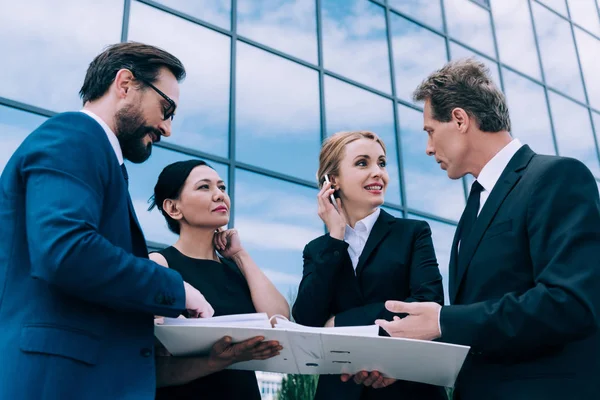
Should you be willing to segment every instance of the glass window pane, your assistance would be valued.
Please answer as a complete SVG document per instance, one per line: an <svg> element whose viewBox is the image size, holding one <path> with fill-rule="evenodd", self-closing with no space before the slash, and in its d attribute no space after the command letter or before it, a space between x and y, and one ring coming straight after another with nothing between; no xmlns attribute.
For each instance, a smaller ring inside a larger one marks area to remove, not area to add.
<svg viewBox="0 0 600 400"><path fill-rule="evenodd" d="M465 206L465 198L461 180L450 180L445 172L439 166L432 157L428 157L425 152L427 135L423 130L423 118L422 113L402 105L398 105L403 156L403 161L407 206L412 209L458 221Z"/></svg>
<svg viewBox="0 0 600 400"><path fill-rule="evenodd" d="M274 2L266 2L262 0L237 0L237 29L239 34L276 49L317 65L316 10L316 1L278 0Z"/></svg>
<svg viewBox="0 0 600 400"><path fill-rule="evenodd" d="M161 213L155 207L152 211L148 211L149 206L148 201L153 194L154 187L162 170L168 165L175 162L189 160L195 158L185 154L154 146L150 159L144 163L136 164L125 161L129 176L129 190L134 207L139 221L145 236L146 240L159 243L166 245L170 245L176 242L178 236L169 231L165 220ZM206 160L208 164L216 170L228 186L228 166L212 161Z"/></svg>
<svg viewBox="0 0 600 400"><path fill-rule="evenodd" d="M468 57L472 57L482 62L487 66L490 71L491 76L494 83L500 88L500 78L498 64L491 60L486 57L483 57L460 45L451 41L450 46L451 59L454 60Z"/></svg>
<svg viewBox="0 0 600 400"><path fill-rule="evenodd" d="M600 36L600 21L597 7L596 6L595 0L568 0L568 3L571 20L596 35Z"/></svg>
<svg viewBox="0 0 600 400"><path fill-rule="evenodd" d="M398 10L412 17L441 31L443 30L443 26L440 1L422 0L388 0L388 3L391 8Z"/></svg>
<svg viewBox="0 0 600 400"><path fill-rule="evenodd" d="M565 16L567 16L567 11L566 0L538 0L539 2L544 4L551 8L555 11Z"/></svg>
<svg viewBox="0 0 600 400"><path fill-rule="evenodd" d="M548 154L555 155L556 153L552 137L552 133L545 94L542 86L507 69L503 69L504 84L506 97L509 107L512 130L511 134L522 142L529 145L536 152L542 154Z"/></svg>
<svg viewBox="0 0 600 400"><path fill-rule="evenodd" d="M429 223L432 233L432 239L434 246L437 260L439 265L439 269L442 276L445 299L445 304L449 305L449 296L448 292L449 286L449 264L453 240L456 226L425 218L415 215L409 214L410 219L424 220Z"/></svg>
<svg viewBox="0 0 600 400"><path fill-rule="evenodd" d="M402 17L391 13L390 18L396 82L396 95L404 100L412 101L412 93L425 77L424 71L434 70L440 68L446 63L447 59L445 39L441 36Z"/></svg>
<svg viewBox="0 0 600 400"><path fill-rule="evenodd" d="M123 12L123 0L66 0L60 1L27 0L2 2L0 15L0 54L4 54L0 67L0 96L56 111L77 110L83 108L78 93L83 83L88 66L93 58L107 46L120 41Z"/></svg>
<svg viewBox="0 0 600 400"><path fill-rule="evenodd" d="M600 76L598 73L598 60L600 57L600 41L597 39L577 28L575 28L575 32L578 49L589 101L591 106L600 110Z"/></svg>
<svg viewBox="0 0 600 400"><path fill-rule="evenodd" d="M302 251L307 243L324 234L324 226L317 213L316 189L308 188L242 170L236 170L235 209L235 227L239 232L242 243L262 271L268 276L278 289L289 301L294 299L302 276Z"/></svg>
<svg viewBox="0 0 600 400"><path fill-rule="evenodd" d="M468 0L445 0L445 7L447 22L448 33L453 37L466 44L492 57L495 57L493 38L489 11L475 4Z"/></svg>
<svg viewBox="0 0 600 400"><path fill-rule="evenodd" d="M224 35L143 4L132 2L129 29L129 39L155 45L165 49L180 59L186 68L187 76L181 85L180 103L172 127L173 134L169 140L181 145L226 157L228 153L230 57L230 38Z"/></svg>
<svg viewBox="0 0 600 400"><path fill-rule="evenodd" d="M155 0L159 3L161 3L166 6L218 26L229 30L231 25L231 0L196 0L192 1L186 0Z"/></svg>
<svg viewBox="0 0 600 400"><path fill-rule="evenodd" d="M528 75L541 80L541 76L534 34L528 2L521 0L492 0L492 8L500 59L504 63Z"/></svg>
<svg viewBox="0 0 600 400"><path fill-rule="evenodd" d="M325 95L327 130L328 135L341 131L367 130L376 133L384 142L386 146L389 180L386 196L386 201L399 205L401 203L400 194L397 149L393 115L393 105L392 101L333 78L325 76Z"/></svg>
<svg viewBox="0 0 600 400"><path fill-rule="evenodd" d="M316 71L238 41L236 109L236 159L244 162L313 181L318 167L318 155L320 147L320 118L318 76Z"/></svg>
<svg viewBox="0 0 600 400"><path fill-rule="evenodd" d="M585 163L596 177L600 177L600 165L594 139L588 110L577 104L561 96L554 93L549 93L551 109L558 147L558 155L576 158Z"/></svg>
<svg viewBox="0 0 600 400"><path fill-rule="evenodd" d="M0 173L1 173L12 155L26 137L45 121L45 117L40 116L8 107L0 106Z"/></svg>
<svg viewBox="0 0 600 400"><path fill-rule="evenodd" d="M389 60L386 29L385 13L383 8L367 0L322 0L323 59L325 68L353 80L387 93L391 93Z"/></svg>
<svg viewBox="0 0 600 400"><path fill-rule="evenodd" d="M545 73L546 83L581 101L584 101L583 87L582 84L570 26L569 23L545 8L533 2L532 6L535 19L535 23L542 60L543 69Z"/></svg>

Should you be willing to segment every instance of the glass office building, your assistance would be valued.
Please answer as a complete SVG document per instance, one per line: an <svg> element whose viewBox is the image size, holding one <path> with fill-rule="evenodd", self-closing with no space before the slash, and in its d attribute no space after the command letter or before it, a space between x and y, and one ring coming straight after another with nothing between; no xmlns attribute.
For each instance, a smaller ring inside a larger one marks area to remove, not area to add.
<svg viewBox="0 0 600 400"><path fill-rule="evenodd" d="M328 135L341 130L372 130L387 143L390 180L385 209L396 216L428 220L446 287L449 252L455 227L465 205L470 179L451 181L433 160L425 155L426 134L422 130L422 105L411 102L411 93L421 80L448 60L472 55L486 63L496 83L505 91L512 115L513 135L540 153L577 157L586 164L600 182L598 140L600 133L600 78L594 60L600 58L600 22L598 4L593 0L98 0L2 0L0 10L0 169L27 134L49 117L63 111L81 109L78 93L88 64L107 44L129 40L158 45L182 59L189 74L182 86L180 102L171 137L160 142L148 163L129 166L131 195L150 246L156 249L176 241L158 211L147 212L148 202L160 170L170 162L198 157L211 163L226 181L233 206L231 225L238 229L245 247L285 296L293 297L302 274L302 250L305 244L326 231L317 214L315 175L320 144Z"/></svg>

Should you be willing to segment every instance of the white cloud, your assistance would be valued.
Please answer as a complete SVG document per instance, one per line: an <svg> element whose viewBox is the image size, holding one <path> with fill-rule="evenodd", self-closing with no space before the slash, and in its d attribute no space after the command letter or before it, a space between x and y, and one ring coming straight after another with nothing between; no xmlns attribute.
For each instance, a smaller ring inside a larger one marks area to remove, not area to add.
<svg viewBox="0 0 600 400"><path fill-rule="evenodd" d="M541 79L539 61L535 44L534 34L529 9L528 2L521 0L492 0L491 3L496 31L500 59L505 63L525 73L538 79Z"/></svg>
<svg viewBox="0 0 600 400"><path fill-rule="evenodd" d="M292 274L274 270L272 269L262 269L262 270L272 283L276 285L298 285L302 277L301 274Z"/></svg>
<svg viewBox="0 0 600 400"><path fill-rule="evenodd" d="M235 222L235 227L239 231L242 241L247 245L262 249L302 251L304 247L307 243L323 234L322 230L277 222L268 222L260 218L242 216L236 217Z"/></svg>
<svg viewBox="0 0 600 400"><path fill-rule="evenodd" d="M7 55L0 64L0 95L9 98L50 109L60 111L79 108L81 104L78 95L88 65L103 48L120 40L123 6L123 0L65 0L59 1L29 0L4 2L0 14L0 39L0 53Z"/></svg>
<svg viewBox="0 0 600 400"><path fill-rule="evenodd" d="M569 9L572 20L594 34L600 37L600 20L597 7L596 7L595 0L568 0Z"/></svg>
<svg viewBox="0 0 600 400"><path fill-rule="evenodd" d="M481 7L468 0L445 0L445 8L447 19L448 31L450 35L478 50L491 56L495 56L489 11L485 10Z"/></svg>
<svg viewBox="0 0 600 400"><path fill-rule="evenodd" d="M542 58L542 63L547 84L565 92L576 99L583 101L584 99L583 89L572 35L569 23L538 4L532 3L533 12L535 19L535 25L538 36L538 41Z"/></svg>

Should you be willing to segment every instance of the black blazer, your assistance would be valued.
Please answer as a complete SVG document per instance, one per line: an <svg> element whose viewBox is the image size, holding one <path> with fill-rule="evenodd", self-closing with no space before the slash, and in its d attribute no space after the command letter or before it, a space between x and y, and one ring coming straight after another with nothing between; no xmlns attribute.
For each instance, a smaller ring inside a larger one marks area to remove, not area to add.
<svg viewBox="0 0 600 400"><path fill-rule="evenodd" d="M386 310L384 304L386 300L400 300L409 302L433 301L443 304L443 294L442 281L435 255L429 226L426 222L406 219L396 219L382 209L361 255L355 272L347 251L349 244L325 235L310 242L304 249L304 270L297 297L292 311L296 322L304 325L322 327L331 315L335 315L335 326L353 326L373 324L377 318L393 319L394 314ZM376 390L351 383L342 383L338 375L321 375L315 398L333 399L446 399L444 388L410 382L400 381L386 388Z"/></svg>
<svg viewBox="0 0 600 400"><path fill-rule="evenodd" d="M460 262L457 256L457 240L455 236L450 265L450 299L453 306L443 308L441 313L442 341L469 345L473 348L459 376L456 391L461 400L480 399L600 399L600 337L598 331L598 314L600 310L600 204L597 185L590 171L579 161L563 157L536 155L528 146L523 146L509 162L482 209L469 237L461 245Z"/></svg>

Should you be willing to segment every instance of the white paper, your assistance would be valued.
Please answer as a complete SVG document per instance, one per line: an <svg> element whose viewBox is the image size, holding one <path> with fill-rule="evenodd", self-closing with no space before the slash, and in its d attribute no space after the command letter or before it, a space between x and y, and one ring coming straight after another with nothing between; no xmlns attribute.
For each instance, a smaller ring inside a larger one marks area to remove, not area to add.
<svg viewBox="0 0 600 400"><path fill-rule="evenodd" d="M164 325L155 325L155 335L173 356L208 355L213 344L224 336L231 336L234 343L262 335L267 340L277 340L283 347L280 355L267 360L255 360L233 364L229 369L236 369L299 374L338 374L377 370L387 377L442 386L452 387L469 350L469 347L435 342L377 336L379 326L322 328L307 327L277 318L274 329L265 314L247 314L240 316L232 316L201 319L165 319Z"/></svg>

